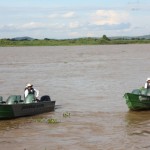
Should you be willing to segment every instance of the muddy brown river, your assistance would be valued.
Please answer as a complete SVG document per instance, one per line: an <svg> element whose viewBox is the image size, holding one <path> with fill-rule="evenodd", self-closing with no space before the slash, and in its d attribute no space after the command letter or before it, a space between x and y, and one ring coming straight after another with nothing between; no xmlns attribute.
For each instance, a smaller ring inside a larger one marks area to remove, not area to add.
<svg viewBox="0 0 150 150"><path fill-rule="evenodd" d="M0 120L0 149L3 150L128 150L150 150L150 111L134 112L129 111L123 98L124 93L143 86L147 77L150 77L150 44L138 44L136 45L111 45L89 46L67 46L45 47L0 47L0 95L6 100L9 95L19 94L23 97L25 85L29 82L33 84L35 88L40 91L40 96L47 94L51 96L51 99L56 101L57 109L53 112L46 113L29 117L18 118L10 120ZM53 118L59 122L52 124L42 120L47 120ZM64 114L70 114L65 117Z"/></svg>

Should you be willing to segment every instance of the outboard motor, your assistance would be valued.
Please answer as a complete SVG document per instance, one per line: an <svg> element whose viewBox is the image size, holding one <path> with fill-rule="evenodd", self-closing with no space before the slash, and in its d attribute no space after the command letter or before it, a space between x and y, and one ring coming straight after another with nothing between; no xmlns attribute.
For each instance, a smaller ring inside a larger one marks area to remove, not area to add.
<svg viewBox="0 0 150 150"><path fill-rule="evenodd" d="M45 95L43 96L42 96L40 100L41 102L46 101L51 101L51 100L50 96L46 95Z"/></svg>

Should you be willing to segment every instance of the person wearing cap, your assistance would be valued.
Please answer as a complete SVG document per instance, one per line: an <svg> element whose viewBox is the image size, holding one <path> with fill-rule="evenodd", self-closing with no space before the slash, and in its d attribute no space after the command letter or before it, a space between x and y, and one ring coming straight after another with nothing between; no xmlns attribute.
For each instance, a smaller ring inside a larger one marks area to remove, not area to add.
<svg viewBox="0 0 150 150"><path fill-rule="evenodd" d="M150 78L147 78L146 82L144 87L147 89L150 89Z"/></svg>
<svg viewBox="0 0 150 150"><path fill-rule="evenodd" d="M38 99L39 93L39 91L34 88L33 89L33 85L29 83L26 85L25 91L24 89L24 97L26 98L28 94L34 94L36 99Z"/></svg>

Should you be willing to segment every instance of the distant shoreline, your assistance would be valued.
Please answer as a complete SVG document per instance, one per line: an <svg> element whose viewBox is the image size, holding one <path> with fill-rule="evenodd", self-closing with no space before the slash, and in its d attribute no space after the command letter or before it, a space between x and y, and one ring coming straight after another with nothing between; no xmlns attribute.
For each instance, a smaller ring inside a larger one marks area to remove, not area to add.
<svg viewBox="0 0 150 150"><path fill-rule="evenodd" d="M150 44L150 39L137 39L139 38L131 39L122 39L124 38L116 39L110 39L106 37L101 37L103 38L87 38L69 39L60 40L52 39L45 39L41 40L37 39L29 40L20 40L4 39L0 39L0 47L4 47L27 46L71 46L88 45L109 45L126 44Z"/></svg>

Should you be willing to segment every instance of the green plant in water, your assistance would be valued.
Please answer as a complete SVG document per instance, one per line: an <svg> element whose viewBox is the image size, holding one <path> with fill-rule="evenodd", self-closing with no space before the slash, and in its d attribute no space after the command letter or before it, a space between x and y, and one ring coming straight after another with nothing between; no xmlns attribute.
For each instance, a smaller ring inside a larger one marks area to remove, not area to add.
<svg viewBox="0 0 150 150"><path fill-rule="evenodd" d="M35 120L38 122L45 122L45 118L39 118Z"/></svg>
<svg viewBox="0 0 150 150"><path fill-rule="evenodd" d="M58 123L60 122L56 119L51 118L47 120L47 123L52 124Z"/></svg>
<svg viewBox="0 0 150 150"><path fill-rule="evenodd" d="M35 120L38 122L43 123L55 124L53 123L58 123L60 122L56 119L50 118L49 119L43 118L39 118Z"/></svg>
<svg viewBox="0 0 150 150"><path fill-rule="evenodd" d="M64 114L63 112L63 117L70 117L70 113L69 112L65 112Z"/></svg>

